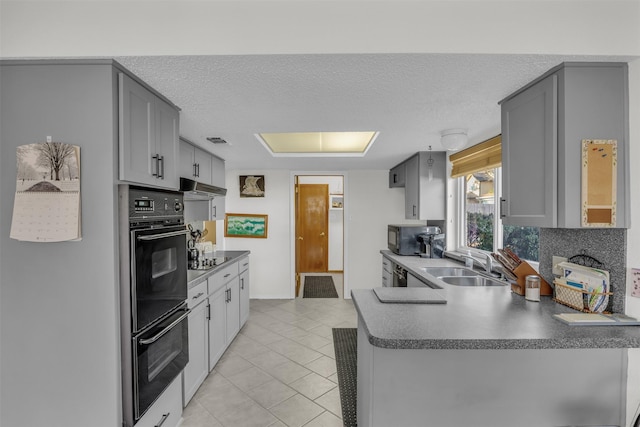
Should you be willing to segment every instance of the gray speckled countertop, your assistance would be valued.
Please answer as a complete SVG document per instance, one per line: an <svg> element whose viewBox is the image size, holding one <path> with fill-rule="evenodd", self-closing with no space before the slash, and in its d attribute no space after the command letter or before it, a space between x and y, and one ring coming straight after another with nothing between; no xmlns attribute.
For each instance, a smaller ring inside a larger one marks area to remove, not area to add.
<svg viewBox="0 0 640 427"><path fill-rule="evenodd" d="M404 267L416 277L441 287L440 292L448 299L446 304L382 304L372 290L353 290L351 294L363 326L371 344L378 347L396 349L560 349L583 348L640 348L640 326L569 326L553 318L552 314L576 311L554 302L550 297L542 297L540 302L526 301L524 297L511 292L510 286L490 287L463 287L448 285L420 269L429 266L462 265L454 261L446 259L425 259L417 257L395 255L388 251L380 251L383 255Z"/></svg>
<svg viewBox="0 0 640 427"><path fill-rule="evenodd" d="M226 261L207 270L188 270L187 273L188 287L191 288L195 286L217 271L227 266L231 263L237 261L241 258L250 254L250 251L245 250L243 251L227 251L219 250L215 252L215 257L228 257Z"/></svg>

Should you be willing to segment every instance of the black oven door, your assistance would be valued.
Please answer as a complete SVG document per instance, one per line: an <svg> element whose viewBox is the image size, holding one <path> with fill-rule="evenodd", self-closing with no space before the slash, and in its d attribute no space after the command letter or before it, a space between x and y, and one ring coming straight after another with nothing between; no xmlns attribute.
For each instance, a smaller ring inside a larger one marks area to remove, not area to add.
<svg viewBox="0 0 640 427"><path fill-rule="evenodd" d="M141 229L131 231L132 258L131 262L132 294L132 328L134 332L139 332L183 303L187 297L187 251L186 236L188 232L183 226L154 229Z"/></svg>
<svg viewBox="0 0 640 427"><path fill-rule="evenodd" d="M134 361L133 365L135 420L139 419L160 395L183 370L189 360L188 345L188 321L187 317L190 311L185 305L151 327L145 332L133 337Z"/></svg>

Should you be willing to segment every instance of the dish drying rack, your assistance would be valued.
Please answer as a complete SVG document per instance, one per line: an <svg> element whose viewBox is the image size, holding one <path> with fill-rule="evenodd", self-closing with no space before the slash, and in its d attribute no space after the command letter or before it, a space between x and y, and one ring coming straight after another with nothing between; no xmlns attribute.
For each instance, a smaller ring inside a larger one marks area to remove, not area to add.
<svg viewBox="0 0 640 427"><path fill-rule="evenodd" d="M555 291L553 300L558 303L586 313L609 313L606 309L613 292L599 292L576 288L575 286L567 285L554 280ZM575 264L598 269L604 269L604 264L596 259L586 254L584 250L580 254L570 257L568 261ZM597 306L595 311L590 308L594 301L599 298L605 298L604 303Z"/></svg>

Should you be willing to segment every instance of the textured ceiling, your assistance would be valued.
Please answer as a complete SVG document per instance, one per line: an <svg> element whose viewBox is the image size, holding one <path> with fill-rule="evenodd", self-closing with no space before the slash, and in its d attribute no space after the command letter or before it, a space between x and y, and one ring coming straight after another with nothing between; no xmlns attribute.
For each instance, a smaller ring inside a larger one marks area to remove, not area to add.
<svg viewBox="0 0 640 427"><path fill-rule="evenodd" d="M500 100L554 66L564 61L597 60L630 60L626 57L597 57L522 55L363 54L358 55L291 55L116 57L119 62L163 94L181 108L180 135L226 159L228 169L287 169L301 171L323 171L361 169L388 169L417 151L427 150L430 144L436 152L441 150L439 131L451 128L467 128L470 146L500 133ZM257 140L253 134L265 132L362 131L379 131L380 135L364 158L273 158ZM210 136L220 136L230 144L216 147L204 139Z"/></svg>

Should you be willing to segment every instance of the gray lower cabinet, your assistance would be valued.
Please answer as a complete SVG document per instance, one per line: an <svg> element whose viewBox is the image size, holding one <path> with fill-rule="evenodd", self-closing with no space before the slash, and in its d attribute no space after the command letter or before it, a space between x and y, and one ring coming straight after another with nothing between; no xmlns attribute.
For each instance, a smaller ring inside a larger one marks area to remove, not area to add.
<svg viewBox="0 0 640 427"><path fill-rule="evenodd" d="M446 220L446 152L420 152L405 161L405 218L419 220Z"/></svg>
<svg viewBox="0 0 640 427"><path fill-rule="evenodd" d="M393 263L387 258L383 256L382 259L382 287L393 287Z"/></svg>
<svg viewBox="0 0 640 427"><path fill-rule="evenodd" d="M209 313L208 336L209 362L208 366L209 372L213 369L228 346L239 332L241 325L240 312L241 314L239 262L234 262L215 273L207 279L209 296Z"/></svg>
<svg viewBox="0 0 640 427"><path fill-rule="evenodd" d="M582 226L582 139L617 140L616 201L616 227L629 228L629 187L628 72L626 63L564 63L548 72L533 82L501 101L502 140L503 196L500 206L500 213L504 224L520 226L535 226L553 228L577 228Z"/></svg>
<svg viewBox="0 0 640 427"><path fill-rule="evenodd" d="M119 176L120 180L174 189L179 188L178 165L179 152L178 143L179 119L179 110L124 73L119 73L118 79L119 91Z"/></svg>
<svg viewBox="0 0 640 427"><path fill-rule="evenodd" d="M207 302L207 280L203 280L201 283L189 289L187 301L188 306L191 311L188 317L188 323L189 361L183 372L183 407L187 405L202 383L209 373L208 366L208 358L209 350L207 344L208 340L209 306Z"/></svg>
<svg viewBox="0 0 640 427"><path fill-rule="evenodd" d="M240 308L240 329L245 324L249 317L250 307L250 289L249 258L247 257L239 261L239 267L240 273L239 277L240 281L240 294L239 298Z"/></svg>
<svg viewBox="0 0 640 427"><path fill-rule="evenodd" d="M226 334L227 328L227 318L226 309L227 291L226 287L222 287L209 294L209 315L208 340L209 355L208 366L209 372L213 369L220 358L226 349L227 345L227 338Z"/></svg>

